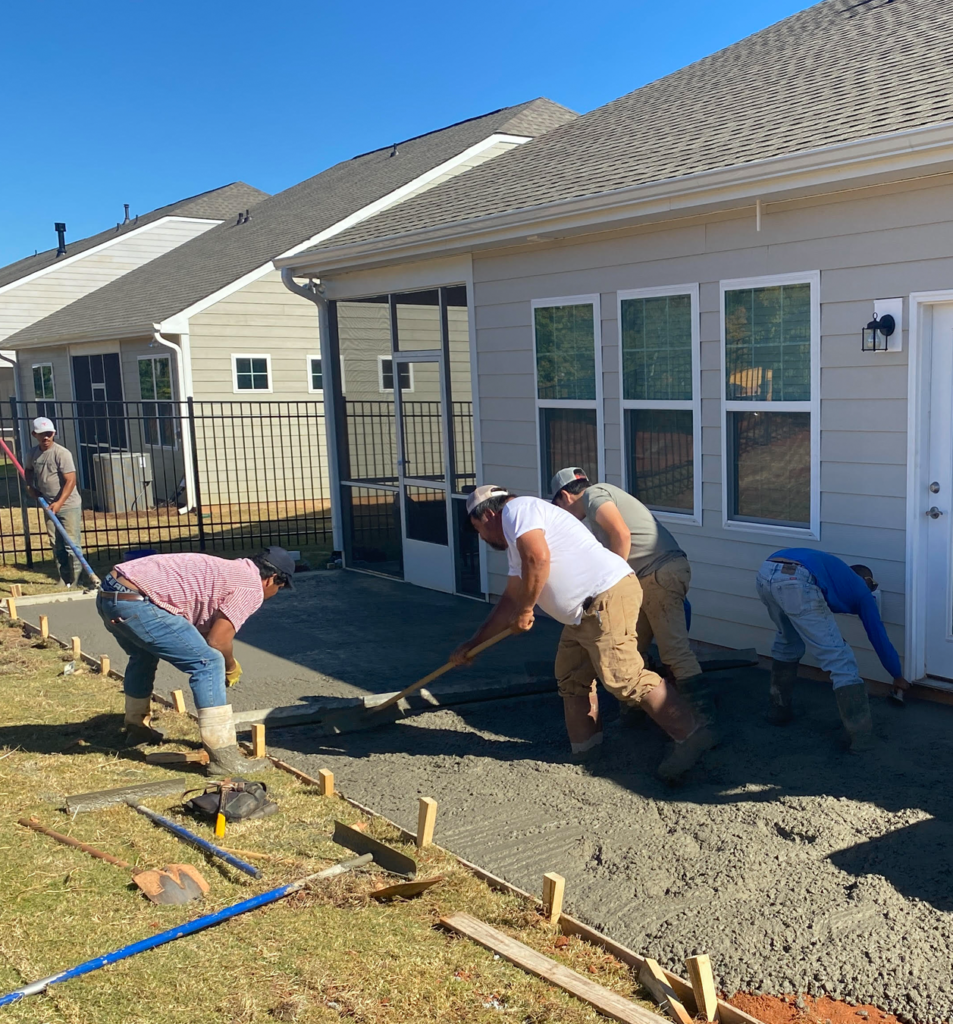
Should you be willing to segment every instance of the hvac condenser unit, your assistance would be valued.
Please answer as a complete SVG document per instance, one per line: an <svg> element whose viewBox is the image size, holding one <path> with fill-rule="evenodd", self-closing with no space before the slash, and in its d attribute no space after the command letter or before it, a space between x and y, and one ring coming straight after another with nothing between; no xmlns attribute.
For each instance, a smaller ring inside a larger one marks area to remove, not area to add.
<svg viewBox="0 0 953 1024"><path fill-rule="evenodd" d="M119 513L127 513L147 510L154 507L153 492L153 471L151 455L147 453L127 452L95 454L92 458L97 505L100 511Z"/></svg>

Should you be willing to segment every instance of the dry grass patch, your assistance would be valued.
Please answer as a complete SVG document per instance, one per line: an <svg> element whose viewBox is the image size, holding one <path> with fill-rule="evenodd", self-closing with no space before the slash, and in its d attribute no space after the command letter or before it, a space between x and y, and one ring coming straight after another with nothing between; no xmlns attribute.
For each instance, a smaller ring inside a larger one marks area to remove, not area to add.
<svg viewBox="0 0 953 1024"><path fill-rule="evenodd" d="M422 1024L511 1020L527 1024L580 1024L602 1020L593 1010L470 943L434 927L441 914L466 911L627 996L639 992L627 966L575 938L564 942L523 899L492 891L439 849L416 852L384 820L370 819L367 832L418 857L421 877L442 873L446 880L412 901L377 902L369 896L375 886L394 880L375 869L320 884L287 900L69 982L3 1010L5 1020L19 1024L269 1024L276 1021ZM271 818L230 825L223 846L273 853L282 860L256 862L264 876L258 881L210 861L124 806L70 818L57 809L68 794L172 777L176 773L143 763L138 752L119 750L121 696L117 682L86 672L64 677L62 652L41 647L4 621L0 625L0 944L0 991L4 992L322 868L348 854L329 839L335 817L351 825L367 819L340 798L327 798L280 771L262 776L282 810ZM120 870L16 825L17 817L30 816L143 868L184 861L198 866L213 888L204 903L162 908L145 901ZM145 802L212 839L212 825L184 817L177 797ZM198 741L189 718L169 715L185 750ZM181 775L186 785L203 786L202 774Z"/></svg>

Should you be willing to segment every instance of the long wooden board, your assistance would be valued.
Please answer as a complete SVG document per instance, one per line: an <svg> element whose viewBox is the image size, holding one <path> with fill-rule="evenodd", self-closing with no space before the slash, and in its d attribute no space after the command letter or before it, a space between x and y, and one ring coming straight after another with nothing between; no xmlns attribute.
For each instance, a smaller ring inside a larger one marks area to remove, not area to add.
<svg viewBox="0 0 953 1024"><path fill-rule="evenodd" d="M456 913L440 919L441 925L476 942L517 966L582 1000L605 1016L625 1024L659 1024L663 1019L618 994L564 966L466 913Z"/></svg>

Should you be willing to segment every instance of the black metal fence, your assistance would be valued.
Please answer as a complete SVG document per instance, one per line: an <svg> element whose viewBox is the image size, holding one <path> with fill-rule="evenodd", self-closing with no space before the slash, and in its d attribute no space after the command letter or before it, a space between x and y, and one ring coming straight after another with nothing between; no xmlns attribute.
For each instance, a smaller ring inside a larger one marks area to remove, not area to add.
<svg viewBox="0 0 953 1024"><path fill-rule="evenodd" d="M298 548L331 542L330 493L323 403L314 401L98 402L11 402L9 409L0 409L0 434L23 463L32 443L32 419L48 415L57 426L56 440L73 453L83 505L83 547L90 560L100 560L138 550L244 551L272 544ZM28 566L52 558L43 513L28 496L15 468L4 454L0 459L0 562Z"/></svg>

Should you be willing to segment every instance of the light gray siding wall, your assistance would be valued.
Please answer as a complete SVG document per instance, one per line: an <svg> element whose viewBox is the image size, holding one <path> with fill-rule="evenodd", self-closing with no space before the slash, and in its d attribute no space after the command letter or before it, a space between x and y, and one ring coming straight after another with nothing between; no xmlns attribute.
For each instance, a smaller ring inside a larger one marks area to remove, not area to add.
<svg viewBox="0 0 953 1024"><path fill-rule="evenodd" d="M820 270L821 274L821 435L820 450L821 540L805 541L846 559L870 563L883 588L883 617L892 642L903 653L907 411L907 301L904 305L904 352L863 355L858 334L872 314L873 299L906 296L912 291L953 288L953 177L765 207L762 232L756 232L754 210L592 238L475 256L473 265L485 480L525 493L538 493L531 299L601 293L607 479L621 484L618 324L616 320L616 290L691 283L700 285L703 525L669 525L693 561L693 636L712 643L769 651L773 631L753 587L760 561L793 539L722 528L721 407L719 281L728 279ZM844 621L844 635L855 647L865 676L885 678L857 619ZM499 594L504 584L505 562L491 554L491 591Z"/></svg>
<svg viewBox="0 0 953 1024"><path fill-rule="evenodd" d="M50 346L41 348L22 349L17 352L22 398L29 403L34 401L33 365L47 363L52 364L55 401L73 401L72 377L67 346Z"/></svg>
<svg viewBox="0 0 953 1024"><path fill-rule="evenodd" d="M98 251L91 251L72 262L55 268L34 279L8 288L0 293L0 340L52 313L81 297L197 236L220 222L215 220L188 220L177 218L153 224Z"/></svg>

